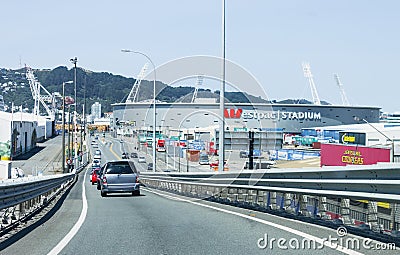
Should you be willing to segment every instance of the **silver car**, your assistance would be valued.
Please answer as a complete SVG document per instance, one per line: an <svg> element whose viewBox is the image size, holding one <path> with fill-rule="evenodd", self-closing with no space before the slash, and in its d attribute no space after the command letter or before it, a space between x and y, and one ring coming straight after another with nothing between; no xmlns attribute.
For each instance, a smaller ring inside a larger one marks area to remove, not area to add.
<svg viewBox="0 0 400 255"><path fill-rule="evenodd" d="M135 196L140 196L140 190L139 175L133 161L122 160L124 161L112 161L108 162L102 167L101 171L100 184L101 196L104 197L109 193L131 193Z"/></svg>

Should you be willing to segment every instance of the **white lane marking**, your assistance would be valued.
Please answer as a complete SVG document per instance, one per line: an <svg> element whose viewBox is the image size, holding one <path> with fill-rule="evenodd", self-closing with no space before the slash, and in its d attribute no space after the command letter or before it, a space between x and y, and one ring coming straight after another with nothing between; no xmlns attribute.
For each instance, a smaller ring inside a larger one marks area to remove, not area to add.
<svg viewBox="0 0 400 255"><path fill-rule="evenodd" d="M80 216L78 220L68 234L47 254L50 255L55 255L59 254L62 250L72 239L77 233L83 224L85 220L87 213L88 207L86 195L85 191L85 187L87 172L86 170L84 177L84 179L82 185L82 210Z"/></svg>
<svg viewBox="0 0 400 255"><path fill-rule="evenodd" d="M258 222L267 225L277 228L282 230L299 236L309 240L312 240L320 244L350 255L362 255L364 254L347 248L336 243L332 243L326 240L306 233L298 230L281 225L251 216L240 213L227 210L209 205L203 204L174 196L156 192L145 187L144 190L157 195L165 197L169 199L174 200L185 202L204 207L218 211L237 216Z"/></svg>

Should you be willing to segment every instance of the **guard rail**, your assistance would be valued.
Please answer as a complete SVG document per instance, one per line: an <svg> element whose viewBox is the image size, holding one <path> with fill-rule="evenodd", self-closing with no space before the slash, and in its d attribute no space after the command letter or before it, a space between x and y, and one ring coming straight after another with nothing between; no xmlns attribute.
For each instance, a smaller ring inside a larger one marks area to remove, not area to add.
<svg viewBox="0 0 400 255"><path fill-rule="evenodd" d="M398 207L400 200L400 164L386 164L364 166L328 167L313 169L286 169L246 170L241 172L201 173L181 173L173 172L141 173L141 182L148 187L160 189L185 195L218 202L241 206L258 210L281 214L283 211L286 216L313 219L324 225L333 225L342 224L358 230L357 226L364 222L368 227L369 231L362 231L364 235L368 233L376 239L385 240L392 237L400 245L400 239L394 236L400 236L400 217ZM386 204L382 207L378 207L378 202Z"/></svg>

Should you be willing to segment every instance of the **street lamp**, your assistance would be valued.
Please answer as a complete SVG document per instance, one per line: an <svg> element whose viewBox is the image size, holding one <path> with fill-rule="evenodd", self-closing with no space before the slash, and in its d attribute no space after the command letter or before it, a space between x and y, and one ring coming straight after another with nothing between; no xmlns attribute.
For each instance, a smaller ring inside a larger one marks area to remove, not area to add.
<svg viewBox="0 0 400 255"><path fill-rule="evenodd" d="M153 67L154 76L153 85L153 140L152 144L153 148L153 172L156 172L156 145L155 147L156 141L156 69L154 64L150 57L143 53L138 51L134 51L126 49L122 49L121 52L128 53L132 53L139 54L143 56L149 60Z"/></svg>
<svg viewBox="0 0 400 255"><path fill-rule="evenodd" d="M225 155L224 141L225 143L225 118L224 114L225 108L225 96L226 62L226 33L225 4L225 0L222 0L222 44L223 48L222 53L223 57L222 70L222 81L220 91L220 117L221 119L219 137L219 162L222 162L222 169L221 171L221 167L218 168L219 172L224 170Z"/></svg>
<svg viewBox="0 0 400 255"><path fill-rule="evenodd" d="M362 121L366 123L379 133L383 136L388 140L391 142L391 162L394 163L394 140L390 138L381 131L374 126L365 119L363 118L355 117L353 118L357 121L363 120Z"/></svg>
<svg viewBox="0 0 400 255"><path fill-rule="evenodd" d="M76 133L77 125L77 84L76 80L77 76L76 74L77 70L77 61L78 61L77 57L75 57L70 59L71 63L75 64L74 65L74 103L75 101L74 110L74 127L73 138L74 146L73 146L75 153L75 159L77 155L77 131ZM76 166L77 165L75 161L74 159L74 166Z"/></svg>
<svg viewBox="0 0 400 255"><path fill-rule="evenodd" d="M65 84L70 84L73 82L71 81L66 81L68 82L63 82L62 87L62 96L63 100L62 111L62 169L63 173L66 173L65 166Z"/></svg>

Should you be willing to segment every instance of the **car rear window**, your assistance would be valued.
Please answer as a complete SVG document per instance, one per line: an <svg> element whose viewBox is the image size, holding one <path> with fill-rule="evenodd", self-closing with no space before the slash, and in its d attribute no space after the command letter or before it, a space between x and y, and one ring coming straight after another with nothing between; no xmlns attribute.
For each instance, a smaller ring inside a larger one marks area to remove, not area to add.
<svg viewBox="0 0 400 255"><path fill-rule="evenodd" d="M124 164L110 164L106 169L106 173L109 174L131 174L136 172L134 165Z"/></svg>

